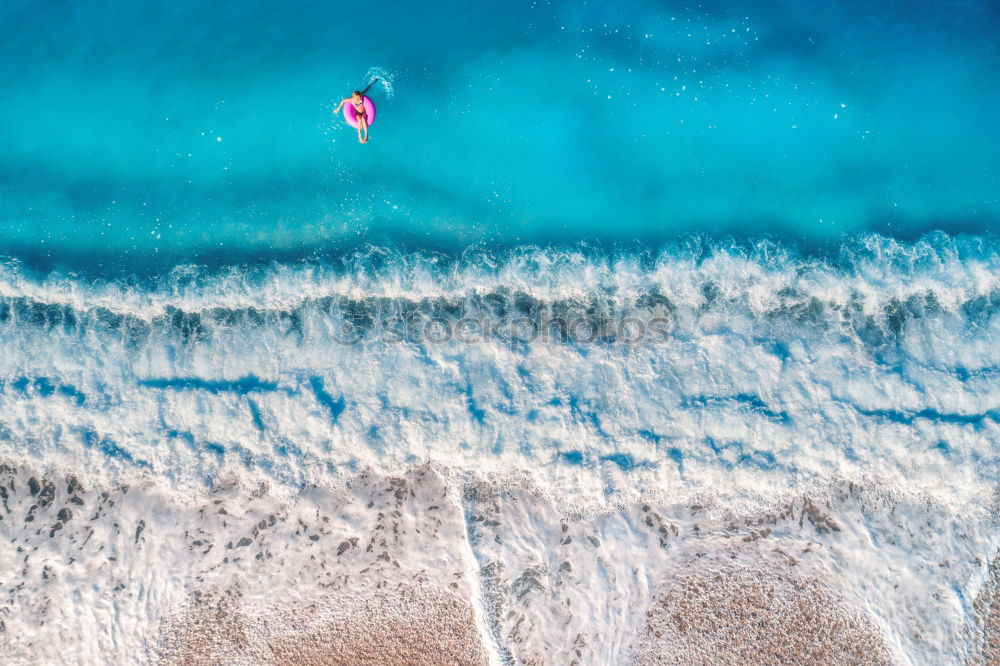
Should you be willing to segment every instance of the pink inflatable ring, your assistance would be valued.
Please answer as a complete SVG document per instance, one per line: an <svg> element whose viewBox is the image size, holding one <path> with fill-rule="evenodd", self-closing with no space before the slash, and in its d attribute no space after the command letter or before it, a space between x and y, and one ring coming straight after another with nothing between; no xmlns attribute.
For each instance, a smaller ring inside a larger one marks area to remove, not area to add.
<svg viewBox="0 0 1000 666"><path fill-rule="evenodd" d="M353 127L358 128L359 124L356 112L352 103L346 103L343 108L343 114L347 123ZM375 118L376 109L371 99L367 96L363 96L363 104L366 111L367 122L368 126L372 125Z"/></svg>

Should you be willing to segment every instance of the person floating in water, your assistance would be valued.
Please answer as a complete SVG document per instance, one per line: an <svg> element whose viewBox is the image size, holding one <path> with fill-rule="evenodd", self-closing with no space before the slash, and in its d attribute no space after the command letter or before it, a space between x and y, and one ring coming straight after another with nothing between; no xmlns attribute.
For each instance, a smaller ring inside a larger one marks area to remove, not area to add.
<svg viewBox="0 0 1000 666"><path fill-rule="evenodd" d="M359 142L363 144L368 142L368 120L364 103L364 97L367 92L379 79L375 79L362 91L354 91L351 97L343 99L333 111L334 115L340 112L341 108L348 103L352 103L358 123L358 127L357 125Z"/></svg>

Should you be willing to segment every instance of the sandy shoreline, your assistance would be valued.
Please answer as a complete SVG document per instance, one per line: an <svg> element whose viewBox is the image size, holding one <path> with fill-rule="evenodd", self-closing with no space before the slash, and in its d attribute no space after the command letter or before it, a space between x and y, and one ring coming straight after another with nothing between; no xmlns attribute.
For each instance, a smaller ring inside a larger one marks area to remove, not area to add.
<svg viewBox="0 0 1000 666"><path fill-rule="evenodd" d="M934 655L937 663L985 665L997 661L1000 621L995 565L991 584L970 595L982 620L970 634L948 616L945 584L931 578L937 572L975 576L975 567L958 568L971 552L958 552L931 505L909 504L849 485L830 497L799 498L761 514L740 516L723 507L645 503L611 509L602 515L572 516L530 488L483 481L470 484L441 467L424 463L399 476L358 475L337 489L306 487L293 496L276 494L265 484L230 479L202 497L177 497L153 482L105 489L88 487L86 479L6 466L0 470L0 561L6 598L0 602L0 645L12 664L153 661L163 664L688 664L715 665L739 663L887 664ZM991 526L955 525L972 535Z"/></svg>

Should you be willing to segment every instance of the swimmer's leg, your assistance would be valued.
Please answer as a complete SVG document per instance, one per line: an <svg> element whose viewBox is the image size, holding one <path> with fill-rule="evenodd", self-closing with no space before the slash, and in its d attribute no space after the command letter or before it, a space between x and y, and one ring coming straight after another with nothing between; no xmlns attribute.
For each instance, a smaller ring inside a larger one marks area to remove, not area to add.
<svg viewBox="0 0 1000 666"><path fill-rule="evenodd" d="M368 131L367 116L359 118L359 140L363 143L367 143L368 139ZM363 140L361 136L363 130Z"/></svg>

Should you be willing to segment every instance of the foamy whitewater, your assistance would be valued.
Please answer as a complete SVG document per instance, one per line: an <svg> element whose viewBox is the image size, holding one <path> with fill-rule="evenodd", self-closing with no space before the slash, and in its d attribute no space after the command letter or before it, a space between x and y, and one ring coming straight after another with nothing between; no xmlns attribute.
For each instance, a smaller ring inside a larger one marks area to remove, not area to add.
<svg viewBox="0 0 1000 666"><path fill-rule="evenodd" d="M370 249L334 265L303 265L210 274L184 267L149 285L54 275L38 279L11 263L0 272L0 460L3 592L0 619L7 663L391 663L390 649L438 663L776 663L984 663L995 643L1000 371L1000 257L989 239L935 235L907 244L871 235L824 258L802 256L779 244L735 245L692 241L652 255L531 248L451 259Z"/></svg>
<svg viewBox="0 0 1000 666"><path fill-rule="evenodd" d="M380 2L377 7L306 0L3 1L0 11L0 666L69 664L435 666L1000 665L1000 2L986 0L881 2L800 0ZM352 90L366 90L379 111L366 144L334 109Z"/></svg>

